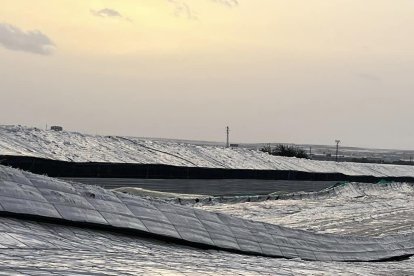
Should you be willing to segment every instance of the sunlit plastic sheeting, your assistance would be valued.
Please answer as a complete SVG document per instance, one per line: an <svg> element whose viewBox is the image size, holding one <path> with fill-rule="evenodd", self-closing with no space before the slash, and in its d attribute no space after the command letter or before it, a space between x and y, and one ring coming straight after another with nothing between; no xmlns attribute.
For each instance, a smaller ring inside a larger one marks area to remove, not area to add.
<svg viewBox="0 0 414 276"><path fill-rule="evenodd" d="M300 258L305 260L320 261L328 260L339 261L376 261L410 255L414 254L414 234L380 238L341 236L314 233L301 230L297 230L261 222L252 221L222 214L218 214L160 201L146 199L120 193L116 193L97 187L73 183L67 183L50 178L19 171L15 169L0 166L0 213L28 215L64 221L109 227L114 230L119 229L126 229L137 234L144 233L154 235L162 239L173 239L177 242L183 242L197 246L237 251L243 253L289 258Z"/></svg>

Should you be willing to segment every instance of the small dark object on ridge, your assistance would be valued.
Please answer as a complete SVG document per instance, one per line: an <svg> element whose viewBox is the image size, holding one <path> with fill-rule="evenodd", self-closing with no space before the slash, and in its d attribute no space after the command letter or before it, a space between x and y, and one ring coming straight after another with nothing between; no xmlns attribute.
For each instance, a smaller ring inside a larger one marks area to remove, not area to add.
<svg viewBox="0 0 414 276"><path fill-rule="evenodd" d="M54 131L63 131L63 127L59 126L51 126L51 128L50 129Z"/></svg>

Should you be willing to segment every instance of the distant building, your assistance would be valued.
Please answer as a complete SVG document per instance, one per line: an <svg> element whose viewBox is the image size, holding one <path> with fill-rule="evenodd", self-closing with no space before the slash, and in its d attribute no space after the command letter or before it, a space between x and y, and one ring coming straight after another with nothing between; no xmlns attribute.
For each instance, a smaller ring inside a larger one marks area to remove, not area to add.
<svg viewBox="0 0 414 276"><path fill-rule="evenodd" d="M59 126L51 126L51 128L50 129L54 131L63 131L63 127Z"/></svg>
<svg viewBox="0 0 414 276"><path fill-rule="evenodd" d="M235 148L239 147L239 144L230 144L230 147Z"/></svg>

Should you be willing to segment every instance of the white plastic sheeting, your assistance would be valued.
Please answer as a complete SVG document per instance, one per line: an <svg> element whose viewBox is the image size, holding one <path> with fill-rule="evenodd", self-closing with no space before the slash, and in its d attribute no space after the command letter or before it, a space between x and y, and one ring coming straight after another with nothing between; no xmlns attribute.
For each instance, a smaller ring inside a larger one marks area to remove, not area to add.
<svg viewBox="0 0 414 276"><path fill-rule="evenodd" d="M226 148L218 146L198 145L162 140L164 141L128 137L88 135L74 132L43 130L17 126L0 126L0 155L29 156L57 160L79 162L109 162L147 164L161 164L181 166L219 168L271 170L291 170L309 172L334 173L342 173L348 175L364 175L380 177L390 176L395 177L414 177L414 166L371 164L365 164L345 162L338 163L329 161L317 161L302 159L272 156L263 152L241 148Z"/></svg>
<svg viewBox="0 0 414 276"><path fill-rule="evenodd" d="M327 234L318 234L301 230L293 229L263 222L253 221L218 213L209 212L159 201L149 200L124 194L111 192L98 187L66 182L5 167L0 165L0 213L27 215L57 220L106 226L112 229L126 229L139 233L148 233L161 238L167 238L199 246L235 251L250 254L318 261L378 261L414 255L414 233L377 238L367 237L340 236Z"/></svg>

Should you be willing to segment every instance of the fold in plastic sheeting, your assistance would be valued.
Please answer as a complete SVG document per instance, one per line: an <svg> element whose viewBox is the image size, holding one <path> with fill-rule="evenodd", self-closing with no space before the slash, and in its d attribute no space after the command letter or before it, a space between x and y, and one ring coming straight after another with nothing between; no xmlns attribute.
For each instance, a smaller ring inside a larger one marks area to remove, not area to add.
<svg viewBox="0 0 414 276"><path fill-rule="evenodd" d="M25 215L37 218L75 223L84 223L108 227L112 230L128 230L137 234L148 234L163 239L170 239L187 244L232 251L242 253L275 257L290 258L297 258L313 261L372 261L391 260L414 255L414 234L387 236L378 238L364 237L341 236L326 234L318 234L301 230L292 229L275 225L247 220L222 214L214 213L196 209L109 191L98 187L66 182L59 180L29 173L6 167L0 165L0 215Z"/></svg>

